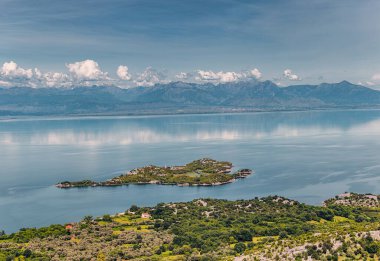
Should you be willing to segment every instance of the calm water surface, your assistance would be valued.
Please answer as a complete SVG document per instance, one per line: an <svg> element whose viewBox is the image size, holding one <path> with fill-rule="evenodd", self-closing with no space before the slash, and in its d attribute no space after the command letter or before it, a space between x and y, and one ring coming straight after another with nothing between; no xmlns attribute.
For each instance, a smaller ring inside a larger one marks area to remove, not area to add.
<svg viewBox="0 0 380 261"><path fill-rule="evenodd" d="M324 199L345 191L380 193L380 111L341 111L265 113L218 115L184 115L176 116L38 119L0 120L0 229L11 232L23 227L31 227L79 220L85 215L98 216L107 213L122 212L132 204L150 206L159 202L186 201L202 197L211 197L229 199L238 199L277 194L313 204L320 204ZM130 169L148 164L169 165L182 164L202 157L210 157L220 160L231 160L237 168L244 167L255 169L256 173L246 179L228 185L216 187L185 187L146 185L142 186L134 185L111 188L94 188L61 190L52 186L59 181L88 179L105 180Z"/></svg>

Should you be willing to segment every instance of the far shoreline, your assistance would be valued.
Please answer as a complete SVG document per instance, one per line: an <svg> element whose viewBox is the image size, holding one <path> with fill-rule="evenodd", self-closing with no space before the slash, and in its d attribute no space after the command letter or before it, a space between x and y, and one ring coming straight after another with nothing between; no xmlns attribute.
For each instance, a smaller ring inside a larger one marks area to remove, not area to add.
<svg viewBox="0 0 380 261"><path fill-rule="evenodd" d="M178 112L156 113L152 112L142 113L137 112L135 113L129 113L91 114L62 114L40 115L0 115L0 122L25 121L41 121L48 120L46 121L73 120L79 120L86 119L90 120L97 119L122 119L145 118L173 117L184 116L205 116L234 115L257 114L286 113L295 113L318 112L339 112L362 111L380 111L380 107L356 108L349 107L345 108L341 107L337 108L327 108L295 109L283 109L261 110L220 111L220 112L215 111L195 112Z"/></svg>

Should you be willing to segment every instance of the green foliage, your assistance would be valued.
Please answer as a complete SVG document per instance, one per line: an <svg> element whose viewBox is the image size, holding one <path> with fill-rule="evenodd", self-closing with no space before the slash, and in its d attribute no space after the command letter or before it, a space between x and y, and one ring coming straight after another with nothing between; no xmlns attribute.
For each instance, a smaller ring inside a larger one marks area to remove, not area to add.
<svg viewBox="0 0 380 261"><path fill-rule="evenodd" d="M288 237L288 235L286 231L281 231L279 234L279 238L282 239L284 239Z"/></svg>
<svg viewBox="0 0 380 261"><path fill-rule="evenodd" d="M370 254L375 254L379 252L380 248L380 247L379 243L374 241L372 237L369 235L368 235L360 241L362 248Z"/></svg>
<svg viewBox="0 0 380 261"><path fill-rule="evenodd" d="M14 242L21 243L25 243L30 241L31 239L36 238L45 238L51 236L56 236L64 235L68 234L64 226L60 225L50 225L52 226L36 229L38 228L24 228L19 230L21 231L12 234L8 236L8 239L12 239Z"/></svg>
<svg viewBox="0 0 380 261"><path fill-rule="evenodd" d="M179 203L174 207L167 204L160 204L156 206L152 212L153 217L157 220L154 226L156 230L164 230L169 229L175 236L173 240L174 249L187 245L197 249L203 253L214 251L224 245L240 242L246 245L251 242L253 237L269 237L277 236L281 239L288 239L294 236L298 236L319 231L319 227L315 224L319 224L321 220L333 221L334 216L338 216L356 217L359 213L356 208L344 206L336 206L329 208L305 205L279 197L274 196L260 199L233 201L206 199L200 200L196 200L190 203ZM332 248L331 242L326 242L318 249L310 249L310 253L315 257L319 257L322 251L326 251Z"/></svg>
<svg viewBox="0 0 380 261"><path fill-rule="evenodd" d="M37 249L35 243L50 242L58 239L60 245L66 244L72 247L83 242L106 244L111 249L104 254L107 260L132 259L137 256L146 255L144 260L170 260L169 256L189 260L227 260L244 253L257 255L257 259L284 260L337 260L339 255L350 259L364 260L380 253L380 242L371 237L372 231L379 229L380 213L378 209L372 209L332 204L326 207L305 205L282 197L272 196L259 199L230 201L213 199L200 199L182 203L159 204L151 208L130 207L137 213L113 217L106 215L101 218L93 220L92 216L87 216L78 225L74 225L69 235L64 226L54 225L44 228L21 229L18 233L0 236L0 260L22 256L34 260L44 260L44 255L34 259L39 254L54 253L54 247ZM303 246L304 251L293 256L283 256L291 252L290 249ZM143 219L139 217L144 212L150 213L153 219ZM93 251L107 250L97 245ZM86 249L85 243L79 249ZM29 242L34 239L40 239L33 242Z"/></svg>
<svg viewBox="0 0 380 261"><path fill-rule="evenodd" d="M137 173L132 175L131 174L123 175L117 178L123 183L141 183L155 181L161 184L190 184L188 185L197 184L211 184L221 182L227 182L233 179L233 175L224 173L233 165L229 162L222 162L210 159L200 159L187 164L185 166L173 168L168 167L148 166L137 169Z"/></svg>
<svg viewBox="0 0 380 261"><path fill-rule="evenodd" d="M25 249L23 253L23 256L27 258L31 257L32 253L33 252L29 249Z"/></svg>
<svg viewBox="0 0 380 261"><path fill-rule="evenodd" d="M242 254L246 249L246 245L244 243L238 242L240 243L235 244L234 249L237 253Z"/></svg>
<svg viewBox="0 0 380 261"><path fill-rule="evenodd" d="M104 216L103 214L102 221L107 222L111 222L112 220L111 216L109 214L105 214Z"/></svg>
<svg viewBox="0 0 380 261"><path fill-rule="evenodd" d="M318 210L316 214L317 214L317 216L326 220L331 221L333 219L334 215L334 214L333 210L329 209L322 209Z"/></svg>
<svg viewBox="0 0 380 261"><path fill-rule="evenodd" d="M93 219L94 218L90 215L88 215L83 218L83 222L87 224L91 222Z"/></svg>
<svg viewBox="0 0 380 261"><path fill-rule="evenodd" d="M139 207L136 205L132 205L129 210L132 212L135 212L139 210Z"/></svg>

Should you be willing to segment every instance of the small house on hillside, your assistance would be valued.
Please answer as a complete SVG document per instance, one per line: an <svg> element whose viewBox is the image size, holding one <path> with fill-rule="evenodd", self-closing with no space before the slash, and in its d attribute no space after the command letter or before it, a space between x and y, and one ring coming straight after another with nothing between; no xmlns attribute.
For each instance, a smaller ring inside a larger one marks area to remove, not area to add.
<svg viewBox="0 0 380 261"><path fill-rule="evenodd" d="M65 228L67 231L71 231L73 228L73 224L70 223L66 225Z"/></svg>
<svg viewBox="0 0 380 261"><path fill-rule="evenodd" d="M145 212L146 213L142 213L141 216L141 218L147 219L151 218L151 215L150 214Z"/></svg>

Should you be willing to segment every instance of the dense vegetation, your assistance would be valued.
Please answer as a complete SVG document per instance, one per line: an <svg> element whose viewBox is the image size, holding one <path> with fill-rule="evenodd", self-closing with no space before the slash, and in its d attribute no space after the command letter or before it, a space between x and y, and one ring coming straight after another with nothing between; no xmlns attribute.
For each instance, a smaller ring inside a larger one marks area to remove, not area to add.
<svg viewBox="0 0 380 261"><path fill-rule="evenodd" d="M80 222L66 226L56 225L38 229L23 229L16 233L0 236L0 260L127 260L234 260L293 260L337 260L343 258L354 260L375 260L380 252L380 210L375 206L357 206L358 193L344 197L353 205L344 205L337 201L340 197L326 201L326 206L311 206L277 196L273 196L259 199L230 201L213 199L200 199L184 203L159 204L152 208L141 208L134 206L124 213L113 216L108 215L94 219L88 215Z"/></svg>
<svg viewBox="0 0 380 261"><path fill-rule="evenodd" d="M132 170L126 174L119 176L103 182L96 182L89 180L85 180L77 182L71 182L67 181L57 184L57 187L64 188L98 186L116 186L134 183L135 184L158 184L169 185L192 186L196 185L203 186L220 185L232 182L237 178L243 178L247 176L252 172L248 169L241 170L234 174L230 174L232 166L232 163L224 161L217 161L212 159L204 158L189 163L183 166L161 167L152 165Z"/></svg>

